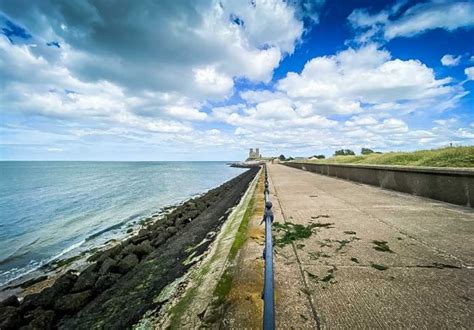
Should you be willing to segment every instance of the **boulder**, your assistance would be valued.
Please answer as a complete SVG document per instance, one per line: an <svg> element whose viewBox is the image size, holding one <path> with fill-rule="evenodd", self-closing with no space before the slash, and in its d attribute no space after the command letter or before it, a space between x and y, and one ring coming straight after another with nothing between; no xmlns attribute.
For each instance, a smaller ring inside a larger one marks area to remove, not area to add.
<svg viewBox="0 0 474 330"><path fill-rule="evenodd" d="M121 276L120 274L113 273L109 273L102 276L100 276L94 285L94 290L99 293L104 291L112 286Z"/></svg>
<svg viewBox="0 0 474 330"><path fill-rule="evenodd" d="M23 300L20 306L23 309L33 309L39 307L45 308L47 309L52 306L57 295L57 291L52 288L53 287L49 287L44 289L38 293L27 295Z"/></svg>
<svg viewBox="0 0 474 330"><path fill-rule="evenodd" d="M52 310L44 310L40 308L37 308L32 314L32 319L30 323L24 328L27 329L35 329L39 330L46 329L52 329L54 324L54 320L56 316L56 313Z"/></svg>
<svg viewBox="0 0 474 330"><path fill-rule="evenodd" d="M117 262L113 259L109 257L102 262L99 272L102 276L103 275L110 272L115 265L116 267Z"/></svg>
<svg viewBox="0 0 474 330"><path fill-rule="evenodd" d="M17 307L10 306L0 307L0 329L18 329L22 321L20 311L21 310Z"/></svg>
<svg viewBox="0 0 474 330"><path fill-rule="evenodd" d="M74 286L71 291L72 292L78 292L90 289L93 287L98 277L98 273L94 272L94 269L89 267L82 272L81 273L78 278Z"/></svg>
<svg viewBox="0 0 474 330"><path fill-rule="evenodd" d="M164 235L160 233L155 239L151 242L152 246L157 247L166 241L167 238L166 235Z"/></svg>
<svg viewBox="0 0 474 330"><path fill-rule="evenodd" d="M131 242L134 244L138 244L151 237L151 231L147 229L144 228L140 230L137 235L131 238Z"/></svg>
<svg viewBox="0 0 474 330"><path fill-rule="evenodd" d="M92 297L92 292L89 290L83 292L68 294L58 298L54 305L54 309L61 312L71 314L76 312L80 310Z"/></svg>
<svg viewBox="0 0 474 330"><path fill-rule="evenodd" d="M71 272L67 272L67 273L58 278L54 283L52 287L53 290L57 293L66 293L70 291L78 277L77 275Z"/></svg>
<svg viewBox="0 0 474 330"><path fill-rule="evenodd" d="M103 263L106 259L111 258L113 259L116 256L120 253L123 248L121 244L118 244L102 252L99 252L97 257L94 256L94 259L98 261L99 264Z"/></svg>
<svg viewBox="0 0 474 330"><path fill-rule="evenodd" d="M187 224L193 220L190 218L181 218L176 221L176 227L180 229L181 229Z"/></svg>
<svg viewBox="0 0 474 330"><path fill-rule="evenodd" d="M118 263L117 267L117 271L122 274L126 273L132 269L137 265L139 261L138 257L134 254L133 253L126 256Z"/></svg>
<svg viewBox="0 0 474 330"><path fill-rule="evenodd" d="M141 259L153 251L153 248L150 241L148 240L146 240L139 244L134 247L133 252L136 255Z"/></svg>
<svg viewBox="0 0 474 330"><path fill-rule="evenodd" d="M7 298L0 303L0 306L7 306L18 307L20 305L18 299L15 295L12 295Z"/></svg>
<svg viewBox="0 0 474 330"><path fill-rule="evenodd" d="M169 226L169 228L168 226L166 230L169 234L173 235L177 233L177 228L173 226Z"/></svg>

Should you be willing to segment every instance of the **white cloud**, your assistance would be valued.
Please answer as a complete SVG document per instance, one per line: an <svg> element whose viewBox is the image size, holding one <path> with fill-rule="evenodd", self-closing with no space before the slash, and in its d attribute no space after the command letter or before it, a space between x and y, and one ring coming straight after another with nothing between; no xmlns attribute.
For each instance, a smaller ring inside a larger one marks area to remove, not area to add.
<svg viewBox="0 0 474 330"><path fill-rule="evenodd" d="M449 78L437 79L433 70L418 60L397 60L387 51L369 42L396 23L400 23L425 7L398 15L399 5L373 15L366 11L356 11L350 16L351 23L365 33L365 47L350 48L333 55L316 57L307 62L301 72L291 72L273 84L273 72L285 55L293 53L304 32L301 16L318 22L318 13L310 10L317 3L305 0L285 1L193 1L128 2L114 9L114 2L85 4L78 7L68 2L59 7L49 0L37 4L21 0L1 5L9 19L26 27L34 36L31 40L13 44L0 35L0 74L2 78L1 111L11 117L49 119L49 127L14 128L0 125L3 143L24 145L32 141L45 151L63 149L61 156L85 146L104 144L131 151L135 149L195 153L208 147L213 150L240 150L258 145L270 155L279 148L292 152L313 154L318 149L374 147L381 150L426 145L440 145L448 139L462 141L470 139L470 131L462 127L461 122L449 123L451 130L446 130L440 122L431 129L412 129L408 114L425 112L438 113L454 107L467 92ZM236 92L234 82L238 79L259 89ZM44 46L50 40L58 40L62 48ZM465 74L473 80L474 68L466 68ZM211 104L225 104L213 109ZM400 36L412 32L396 32Z"/></svg>
<svg viewBox="0 0 474 330"><path fill-rule="evenodd" d="M468 80L474 80L474 67L467 67L469 68L465 68L464 72L467 77Z"/></svg>
<svg viewBox="0 0 474 330"><path fill-rule="evenodd" d="M441 59L441 61L442 65L447 66L457 66L460 62L462 56L456 56L448 54L445 54Z"/></svg>
<svg viewBox="0 0 474 330"><path fill-rule="evenodd" d="M470 2L438 2L417 4L406 11L400 19L391 22L386 26L384 35L389 40L399 36L413 36L431 29L440 28L450 31L463 27L470 27L474 26L474 3Z"/></svg>
<svg viewBox="0 0 474 330"><path fill-rule="evenodd" d="M62 49L43 47L35 52L41 57L47 52L61 55L61 66L68 69L74 76L83 81L107 80L127 89L182 93L189 97L203 98L227 97L231 91L234 78L246 78L256 82L270 82L273 71L285 54L292 53L303 32L303 23L296 18L294 8L280 0L259 1L254 3L230 0L190 2L160 1L152 4L148 2L133 2L116 4L112 1L104 4L86 3L78 7L71 2L58 6L52 1L44 0L40 5L21 1L7 4L2 8L10 18L28 29L40 45L50 40L59 40ZM32 15L19 15L27 10ZM128 17L123 17L123 13L128 13Z"/></svg>
<svg viewBox="0 0 474 330"><path fill-rule="evenodd" d="M392 59L388 51L378 50L373 44L356 50L350 48L333 56L317 57L307 62L301 74L291 73L277 83L278 90L286 92L290 97L305 100L314 104L316 108L321 104L330 103L333 113L355 113L361 111L360 103L377 104L425 99L432 99L438 96L445 95L452 93L452 88L447 85L450 81L449 79L436 80L433 70L416 60L408 60Z"/></svg>
<svg viewBox="0 0 474 330"><path fill-rule="evenodd" d="M229 95L232 90L233 86L233 80L229 77L218 73L215 69L211 67L200 69L194 69L194 79L199 89L205 91L209 95L214 94L218 96L222 96Z"/></svg>
<svg viewBox="0 0 474 330"><path fill-rule="evenodd" d="M411 129L408 121L410 113L434 114L456 106L458 100L468 93L459 85L454 85L450 78L436 79L434 70L417 60L406 60L394 59L388 51L379 49L373 43L358 49L350 48L331 56L316 57L307 62L300 73L292 72L275 83L276 91L264 90L252 90L240 92L240 96L245 102L233 106L214 108L211 118L224 122L234 127L239 143L244 145L256 143L264 148L278 148L293 153L315 153L314 149L348 147L356 149L363 147L372 147L379 150L387 150L444 145L448 137L453 140L455 130ZM332 119L341 115L345 116L352 115L348 120ZM468 139L469 135L464 134L462 139L457 132L457 140ZM457 127L459 123L449 120L453 127Z"/></svg>
<svg viewBox="0 0 474 330"><path fill-rule="evenodd" d="M474 3L469 1L467 2L443 1L432 1L413 5L401 14L399 12L402 7L403 2L399 2L387 9L382 10L377 13L371 14L365 9L356 9L348 16L348 20L357 33L355 40L360 43L370 42L372 40L390 40L399 37L412 37L430 30L439 28L451 31L462 28L472 28L474 25Z"/></svg>
<svg viewBox="0 0 474 330"><path fill-rule="evenodd" d="M443 119L435 120L433 122L438 125L443 126L451 125L456 123L459 121L455 118L451 118L447 119Z"/></svg>
<svg viewBox="0 0 474 330"><path fill-rule="evenodd" d="M65 151L61 148L49 147L51 148L47 148L47 151L50 152L61 152Z"/></svg>

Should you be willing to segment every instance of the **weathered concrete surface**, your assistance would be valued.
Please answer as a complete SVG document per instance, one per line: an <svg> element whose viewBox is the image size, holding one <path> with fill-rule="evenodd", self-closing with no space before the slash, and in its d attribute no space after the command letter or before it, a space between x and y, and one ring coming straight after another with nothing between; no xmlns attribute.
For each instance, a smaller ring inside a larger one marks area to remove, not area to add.
<svg viewBox="0 0 474 330"><path fill-rule="evenodd" d="M418 167L383 165L347 164L322 164L308 163L288 162L284 165L317 173L372 185L384 188L430 198L463 206L474 207L474 170L466 168L448 168Z"/></svg>
<svg viewBox="0 0 474 330"><path fill-rule="evenodd" d="M261 298L263 283L263 279L264 263L262 259L262 254L264 242L264 228L261 224L264 207L263 193L264 185L264 175L261 173L255 192L253 209L246 230L246 239L237 255L233 275L232 286L222 306L224 311L220 320L214 324L215 327L237 329L256 329L260 328L262 324L263 302Z"/></svg>
<svg viewBox="0 0 474 330"><path fill-rule="evenodd" d="M291 244L275 248L275 266L278 295L276 310L278 328L364 328L474 328L474 213L471 209L329 177L280 165L270 165L268 166L271 195L274 207L276 222L287 222L304 225L317 224L310 238L296 240ZM377 251L375 241L387 242ZM273 230L278 239L279 231Z"/></svg>

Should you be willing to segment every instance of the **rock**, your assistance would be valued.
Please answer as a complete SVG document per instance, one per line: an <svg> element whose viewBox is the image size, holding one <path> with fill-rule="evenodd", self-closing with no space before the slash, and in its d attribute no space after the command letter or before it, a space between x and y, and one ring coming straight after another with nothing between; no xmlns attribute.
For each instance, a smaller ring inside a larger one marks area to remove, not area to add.
<svg viewBox="0 0 474 330"><path fill-rule="evenodd" d="M67 272L67 273L58 278L54 283L52 287L53 290L57 293L68 293L70 290L74 285L78 277L77 275L70 272Z"/></svg>
<svg viewBox="0 0 474 330"><path fill-rule="evenodd" d="M98 277L98 274L93 270L95 269L88 267L90 268L85 269L79 276L74 286L71 291L72 292L78 292L90 289L93 287Z"/></svg>
<svg viewBox="0 0 474 330"><path fill-rule="evenodd" d="M18 307L20 305L18 299L15 295L12 295L7 298L0 303L0 306L7 306Z"/></svg>
<svg viewBox="0 0 474 330"><path fill-rule="evenodd" d="M177 228L173 226L171 226L166 229L166 230L169 234L173 235L177 233Z"/></svg>
<svg viewBox="0 0 474 330"><path fill-rule="evenodd" d="M138 257L134 254L133 253L126 256L118 263L117 268L118 272L122 274L126 273L132 269L137 265L139 261Z"/></svg>
<svg viewBox="0 0 474 330"><path fill-rule="evenodd" d="M134 254L138 256L141 259L153 251L153 248L149 240L147 240L137 245L133 250Z"/></svg>
<svg viewBox="0 0 474 330"><path fill-rule="evenodd" d="M16 307L11 306L8 306L0 308L0 329L14 329L18 328L21 324L22 320L20 313L20 309Z"/></svg>
<svg viewBox="0 0 474 330"><path fill-rule="evenodd" d="M108 258L104 260L100 268L100 269L99 273L103 275L110 272L113 267L116 266L117 262L113 259L109 257Z"/></svg>
<svg viewBox="0 0 474 330"><path fill-rule="evenodd" d="M134 244L138 244L145 240L149 238L148 235L146 236L135 236L130 239L131 243Z"/></svg>
<svg viewBox="0 0 474 330"><path fill-rule="evenodd" d="M54 309L61 312L72 314L78 311L89 301L92 296L92 294L90 290L82 292L69 294L68 294L61 297L57 299L54 305Z"/></svg>
<svg viewBox="0 0 474 330"><path fill-rule="evenodd" d="M146 229L142 229L138 232L138 236L148 236L150 233L150 231Z"/></svg>
<svg viewBox="0 0 474 330"><path fill-rule="evenodd" d="M113 273L109 273L107 274L99 277L94 286L94 290L100 293L104 291L113 285L121 276L120 274Z"/></svg>
<svg viewBox="0 0 474 330"><path fill-rule="evenodd" d="M102 263L107 259L109 258L113 259L116 256L121 252L123 248L121 244L118 244L102 252L96 259L100 265Z"/></svg>
<svg viewBox="0 0 474 330"><path fill-rule="evenodd" d="M52 306L57 295L57 291L52 288L53 287L49 287L44 289L38 293L27 295L24 299L20 306L23 309L33 309L38 307L42 307L47 309Z"/></svg>
<svg viewBox="0 0 474 330"><path fill-rule="evenodd" d="M174 216L170 216L164 221L165 227L167 227L174 226L176 219Z"/></svg>
<svg viewBox="0 0 474 330"><path fill-rule="evenodd" d="M193 220L189 218L181 218L176 221L176 227L180 229L184 227L187 224Z"/></svg>
<svg viewBox="0 0 474 330"><path fill-rule="evenodd" d="M35 329L39 330L46 329L52 329L54 324L54 320L56 316L56 313L52 310L44 310L40 308L37 308L32 314L32 321L24 328L27 329Z"/></svg>
<svg viewBox="0 0 474 330"><path fill-rule="evenodd" d="M131 242L134 244L138 244L149 238L151 236L151 232L147 229L141 229L137 235L131 238Z"/></svg>
<svg viewBox="0 0 474 330"><path fill-rule="evenodd" d="M166 241L167 237L164 235L160 234L151 242L152 246L157 247Z"/></svg>

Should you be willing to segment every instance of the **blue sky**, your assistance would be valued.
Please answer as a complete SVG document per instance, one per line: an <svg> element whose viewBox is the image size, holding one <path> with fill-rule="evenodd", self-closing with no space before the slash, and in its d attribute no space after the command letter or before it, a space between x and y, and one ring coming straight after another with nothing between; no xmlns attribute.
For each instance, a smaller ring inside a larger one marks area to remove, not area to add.
<svg viewBox="0 0 474 330"><path fill-rule="evenodd" d="M450 145L472 145L474 141L474 1L361 1L298 0L286 1L147 1L133 2L111 1L20 1L0 1L0 160L236 160L245 158L248 148L259 146L264 155L308 156L315 154L331 155L336 149L349 148L358 152L363 147L384 151L427 149Z"/></svg>

